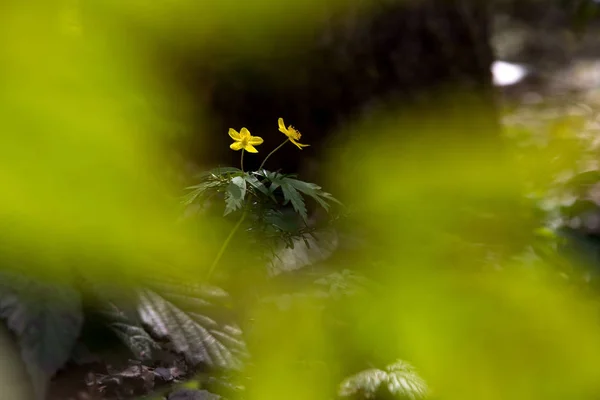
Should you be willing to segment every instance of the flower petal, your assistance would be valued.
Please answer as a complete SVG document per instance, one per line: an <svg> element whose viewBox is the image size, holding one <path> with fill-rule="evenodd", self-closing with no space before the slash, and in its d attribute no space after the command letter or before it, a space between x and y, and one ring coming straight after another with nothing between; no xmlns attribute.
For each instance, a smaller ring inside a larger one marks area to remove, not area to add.
<svg viewBox="0 0 600 400"><path fill-rule="evenodd" d="M278 121L279 130L283 133L287 134L287 130L285 126L284 122L282 118L279 118Z"/></svg>
<svg viewBox="0 0 600 400"><path fill-rule="evenodd" d="M251 145L259 145L263 143L264 142L263 138L256 136L252 136L248 139L248 143Z"/></svg>
<svg viewBox="0 0 600 400"><path fill-rule="evenodd" d="M301 150L302 150L303 147L307 147L311 145L306 144L302 144L298 142L294 139L291 137L288 139Z"/></svg>
<svg viewBox="0 0 600 400"><path fill-rule="evenodd" d="M237 141L243 140L242 139L239 133L235 130L231 128L230 128L228 133L231 138Z"/></svg>
<svg viewBox="0 0 600 400"><path fill-rule="evenodd" d="M250 144L247 144L244 148L245 151L252 153L257 153L258 151L257 149Z"/></svg>
<svg viewBox="0 0 600 400"><path fill-rule="evenodd" d="M243 147L243 143L241 141L237 141L233 143L230 146L231 149L237 151L242 149Z"/></svg>
<svg viewBox="0 0 600 400"><path fill-rule="evenodd" d="M250 138L251 136L251 135L248 129L244 127L243 127L240 132L240 136L243 138Z"/></svg>

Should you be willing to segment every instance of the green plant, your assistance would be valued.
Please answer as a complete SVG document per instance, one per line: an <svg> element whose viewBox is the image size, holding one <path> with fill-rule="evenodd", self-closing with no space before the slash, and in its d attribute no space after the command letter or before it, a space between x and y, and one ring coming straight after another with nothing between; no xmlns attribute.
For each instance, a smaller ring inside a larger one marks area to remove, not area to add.
<svg viewBox="0 0 600 400"><path fill-rule="evenodd" d="M167 349L181 355L190 368L203 365L219 370L239 370L248 354L241 329L232 321L223 321L222 314L231 304L228 293L215 286L178 280L166 273L144 277L132 287L126 285L120 288L111 283L101 282L80 269L76 269L67 282L51 283L17 272L3 272L0 281L0 316L15 336L38 398L43 399L50 379L70 361L77 362L90 349L82 339L83 328L89 319L102 321L104 331L110 331L129 351L131 357L147 365L138 367L131 366L146 383L158 353ZM232 245L232 239L245 221L250 223L246 230L252 243L260 243L270 260L276 260L278 250L282 244L293 249L300 241L308 247L315 246L318 239L315 226L309 226L306 198L310 198L328 212L338 200L315 184L301 181L294 175L272 172L261 167L258 171L245 172L243 168L244 152L257 152L254 146L262 143L262 138L252 137L245 127L240 133L230 129L233 150L241 150L241 168L220 168L200 173L198 184L192 187L183 201L184 205L204 204L216 197L223 200L223 216L238 215L237 222L219 250L208 272L208 280L224 254ZM109 384L133 377L135 373L114 371L96 377L95 389L104 392ZM289 141L301 149L307 146L299 143L300 135L292 126L286 128L280 119L280 130L288 138L264 159L263 165L271 155Z"/></svg>
<svg viewBox="0 0 600 400"><path fill-rule="evenodd" d="M300 149L309 145L298 143L302 135L292 126L286 127L281 117L278 122L280 132L287 136L286 140L267 155L257 171L244 171L243 159L245 152L257 153L255 146L263 143L263 139L251 135L247 128L242 128L240 132L230 129L228 134L235 142L230 146L232 150L241 151L240 169L231 167L219 168L204 172L199 177L199 183L188 188L189 192L183 199L183 204L187 206L198 203L204 206L216 197L223 200L223 217L238 214L238 220L223 243L207 273L207 279L211 278L224 253L232 244L233 238L246 220L250 221L249 231L254 243L260 244L267 259L273 260L276 256L275 251L283 241L288 248L294 248L294 239L301 238L309 247L307 238L314 235L316 227L309 224L307 198L311 200L330 213L332 204L342 204L316 184L299 180L296 175L270 171L263 168L269 157L289 141ZM294 213L288 212L290 205Z"/></svg>
<svg viewBox="0 0 600 400"><path fill-rule="evenodd" d="M87 344L81 335L85 319L100 314L107 329L111 331L130 352L130 358L150 363L158 358L155 353L169 348L182 356L191 368L202 365L218 369L239 369L247 352L240 328L232 322L219 320L220 310L227 306L228 294L221 289L206 285L177 282L167 276L150 277L133 288L127 287L122 291L115 290L114 286L83 279L78 282L50 283L22 274L2 272L0 283L0 316L15 336L38 399L44 399L49 379L70 361L77 361L78 354ZM107 377L113 380L118 374L114 373Z"/></svg>
<svg viewBox="0 0 600 400"><path fill-rule="evenodd" d="M386 391L396 398L409 399L413 400L425 398L429 391L427 384L416 371L414 367L409 363L399 359L398 361L381 369L374 368L362 371L346 379L340 384L339 395L342 397L361 396L358 398L375 398L377 394L382 391Z"/></svg>

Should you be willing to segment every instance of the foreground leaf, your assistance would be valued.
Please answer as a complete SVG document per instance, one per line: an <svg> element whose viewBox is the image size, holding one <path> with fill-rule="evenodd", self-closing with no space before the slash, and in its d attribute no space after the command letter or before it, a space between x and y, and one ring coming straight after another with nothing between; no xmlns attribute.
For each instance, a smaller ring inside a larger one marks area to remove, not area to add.
<svg viewBox="0 0 600 400"><path fill-rule="evenodd" d="M341 383L339 390L339 395L343 397L353 396L357 394L361 394L367 398L374 398L384 384L390 393L399 398L406 398L414 400L424 398L428 391L426 383L416 372L413 366L404 361L400 360L395 363L388 366L384 370L376 369L370 369L362 371L348 378Z"/></svg>
<svg viewBox="0 0 600 400"><path fill-rule="evenodd" d="M83 322L83 315L81 307L81 301L79 293L71 287L64 285L52 284L36 281L30 278L14 274L2 273L0 277L0 316L15 335L21 350L21 354L31 378L34 389L38 398L44 398L47 385L50 379L68 360L78 338Z"/></svg>
<svg viewBox="0 0 600 400"><path fill-rule="evenodd" d="M217 188L221 183L217 181L206 181L208 182L203 182L197 185L186 188L192 191L183 197L182 204L185 205L189 205L193 203L196 199L202 196L210 189Z"/></svg>

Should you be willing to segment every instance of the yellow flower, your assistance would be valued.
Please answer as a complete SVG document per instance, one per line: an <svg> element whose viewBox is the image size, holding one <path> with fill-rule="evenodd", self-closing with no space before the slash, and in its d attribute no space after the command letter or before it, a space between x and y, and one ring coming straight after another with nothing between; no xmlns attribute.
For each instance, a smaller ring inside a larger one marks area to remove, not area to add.
<svg viewBox="0 0 600 400"><path fill-rule="evenodd" d="M228 134L235 141L230 146L231 149L236 151L244 149L246 151L252 153L256 153L259 151L253 146L263 144L263 140L261 137L253 136L250 133L246 128L242 128L239 134L235 129L230 128Z"/></svg>
<svg viewBox="0 0 600 400"><path fill-rule="evenodd" d="M279 127L279 131L285 134L291 142L295 145L300 149L301 149L310 145L298 143L300 142L297 141L300 140L301 136L300 132L295 129L291 125L286 128L284 122L282 118L279 118L278 121Z"/></svg>

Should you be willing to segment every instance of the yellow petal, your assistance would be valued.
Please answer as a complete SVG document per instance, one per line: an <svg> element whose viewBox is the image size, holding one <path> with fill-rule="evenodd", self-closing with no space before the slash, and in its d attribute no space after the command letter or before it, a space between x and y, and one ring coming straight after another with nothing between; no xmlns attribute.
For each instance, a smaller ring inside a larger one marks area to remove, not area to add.
<svg viewBox="0 0 600 400"><path fill-rule="evenodd" d="M231 138L237 141L243 140L242 139L239 133L235 130L231 128L230 128L228 133Z"/></svg>
<svg viewBox="0 0 600 400"><path fill-rule="evenodd" d="M263 143L265 141L260 137L256 136L252 136L248 139L248 143L251 145L259 145Z"/></svg>
<svg viewBox="0 0 600 400"><path fill-rule="evenodd" d="M231 149L237 151L242 149L243 147L243 143L241 141L237 141L233 143L230 146Z"/></svg>
<svg viewBox="0 0 600 400"><path fill-rule="evenodd" d="M251 144L247 144L244 148L245 151L252 153L256 153L258 152L256 148L254 148Z"/></svg>
<svg viewBox="0 0 600 400"><path fill-rule="evenodd" d="M251 136L251 135L247 128L243 127L240 132L240 136L243 138L250 138Z"/></svg>
<svg viewBox="0 0 600 400"><path fill-rule="evenodd" d="M287 134L287 130L285 126L284 122L282 118L279 118L278 120L279 130L283 133Z"/></svg>
<svg viewBox="0 0 600 400"><path fill-rule="evenodd" d="M311 145L306 144L302 144L298 142L292 138L290 136L289 140L300 149L302 150L303 147L307 147Z"/></svg>

